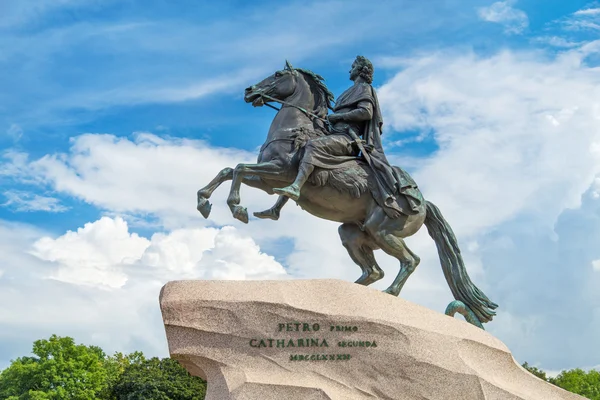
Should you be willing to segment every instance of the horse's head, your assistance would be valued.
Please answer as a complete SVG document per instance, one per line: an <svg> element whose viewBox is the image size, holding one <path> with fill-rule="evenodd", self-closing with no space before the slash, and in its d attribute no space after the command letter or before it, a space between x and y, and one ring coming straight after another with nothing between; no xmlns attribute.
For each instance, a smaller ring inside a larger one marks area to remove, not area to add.
<svg viewBox="0 0 600 400"><path fill-rule="evenodd" d="M284 69L277 71L273 74L260 82L245 89L245 94L244 99L247 103L251 103L255 106L261 106L270 100L262 96L265 95L282 101L294 94L299 76L297 72L287 60Z"/></svg>

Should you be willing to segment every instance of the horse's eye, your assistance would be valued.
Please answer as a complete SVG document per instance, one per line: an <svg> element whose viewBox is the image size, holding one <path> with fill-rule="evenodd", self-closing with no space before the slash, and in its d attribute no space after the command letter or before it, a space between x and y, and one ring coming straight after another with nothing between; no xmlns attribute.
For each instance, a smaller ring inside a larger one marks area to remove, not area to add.
<svg viewBox="0 0 600 400"><path fill-rule="evenodd" d="M283 74L280 72L276 72L275 75L276 78L280 78Z"/></svg>

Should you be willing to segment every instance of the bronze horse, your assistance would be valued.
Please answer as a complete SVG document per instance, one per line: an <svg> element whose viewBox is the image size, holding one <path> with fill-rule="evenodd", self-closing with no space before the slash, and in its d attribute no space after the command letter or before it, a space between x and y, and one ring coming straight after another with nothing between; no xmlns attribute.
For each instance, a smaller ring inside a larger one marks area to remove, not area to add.
<svg viewBox="0 0 600 400"><path fill-rule="evenodd" d="M315 170L314 177L303 187L297 203L305 210L317 217L341 223L339 235L352 260L362 269L362 274L355 283L369 285L383 278L384 274L375 260L374 251L380 249L399 260L401 269L393 282L384 292L398 296L403 286L420 262L419 257L408 248L404 239L414 234L424 225L435 242L445 277L456 300L448 306L446 313L452 315L458 311L471 323L482 328L482 323L492 321L497 306L471 282L464 265L455 236L437 207L429 201L423 201L415 214L389 218L371 194L373 173L360 158L339 169L333 170ZM239 164L234 168L225 168L205 187L198 191L198 210L207 219L212 206L208 200L216 188L226 181L233 180L227 202L234 217L245 223L249 222L247 210L240 205L240 187L242 183L273 194L273 189L289 185L294 179L298 169L300 152L307 139L326 134L324 123L333 98L320 76L304 69L294 68L286 62L286 67L245 90L245 101L258 107L273 101L282 104L271 125L265 142L261 148L256 164ZM281 196L272 209L254 215L276 219L287 198Z"/></svg>

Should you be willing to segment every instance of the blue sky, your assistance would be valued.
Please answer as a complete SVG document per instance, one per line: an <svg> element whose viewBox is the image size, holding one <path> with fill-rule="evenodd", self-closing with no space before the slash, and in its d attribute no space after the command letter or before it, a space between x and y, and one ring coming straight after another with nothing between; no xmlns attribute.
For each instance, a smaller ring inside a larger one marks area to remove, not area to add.
<svg viewBox="0 0 600 400"><path fill-rule="evenodd" d="M215 193L212 219L205 221L195 211L195 193L223 167L254 160L275 112L243 103L243 89L282 68L287 58L294 66L311 69L322 75L336 96L348 86L348 69L357 53L372 59L385 124L384 145L390 159L412 172L427 198L439 205L458 235L471 275L501 307L488 330L506 343L517 359L551 371L600 365L600 350L593 345L600 332L600 202L600 79L597 74L600 63L600 4L581 1L485 1L481 0L411 1L230 2L73 0L3 0L0 7L0 300L6 305L0 316L0 367L28 352L32 341L56 332L115 351L141 350L163 356L168 353L156 300L160 286L170 279L202 278L257 279L283 276L355 280L360 274L339 243L336 224L312 218L289 204L278 222L252 220L246 227L231 218L225 203L226 187ZM452 298L440 271L434 246L424 231L407 241L423 260L401 296L440 311ZM275 199L251 189L242 190L243 202L252 212L268 207ZM398 267L394 260L378 255L387 277L377 288L386 288Z"/></svg>

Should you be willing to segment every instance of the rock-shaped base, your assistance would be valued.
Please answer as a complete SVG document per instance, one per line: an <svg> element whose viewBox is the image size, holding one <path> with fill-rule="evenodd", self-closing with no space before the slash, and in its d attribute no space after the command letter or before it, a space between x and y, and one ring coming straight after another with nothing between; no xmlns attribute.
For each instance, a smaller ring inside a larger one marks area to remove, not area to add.
<svg viewBox="0 0 600 400"><path fill-rule="evenodd" d="M334 399L388 399L393 400L432 399L465 400L488 399L508 400L515 399L545 400L562 399L584 399L536 378L518 365L505 345L487 332L467 323L364 286L337 280L288 280L284 281L184 281L170 282L162 289L160 301L171 356L180 361L191 374L200 376L208 381L207 400Z"/></svg>

